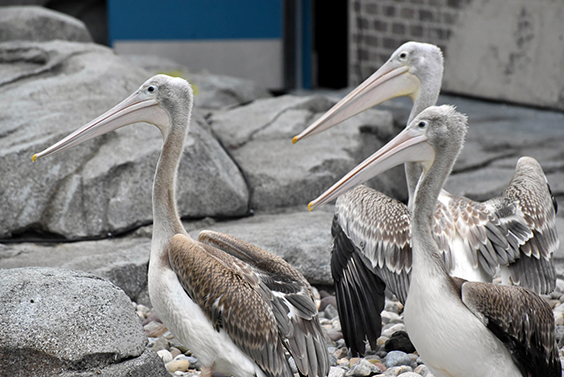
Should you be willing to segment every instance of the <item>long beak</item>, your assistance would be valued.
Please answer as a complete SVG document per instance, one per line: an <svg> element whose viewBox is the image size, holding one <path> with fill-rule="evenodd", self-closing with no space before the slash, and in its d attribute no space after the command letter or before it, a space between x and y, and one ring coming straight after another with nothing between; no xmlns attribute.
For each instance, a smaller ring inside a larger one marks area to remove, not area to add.
<svg viewBox="0 0 564 377"><path fill-rule="evenodd" d="M309 203L308 208L311 211L318 206L326 203L334 199L360 184L396 166L406 162L433 161L435 153L433 147L427 142L428 138L424 135L411 128L406 128L391 141L375 153L360 164L325 192L316 199Z"/></svg>
<svg viewBox="0 0 564 377"><path fill-rule="evenodd" d="M111 109L77 130L58 142L39 153L35 154L32 158L33 162L38 158L54 154L82 143L86 141L114 130L127 125L140 122L146 122L158 125L169 121L166 111L159 106L158 102L154 99L143 99L141 92L136 92Z"/></svg>
<svg viewBox="0 0 564 377"><path fill-rule="evenodd" d="M418 77L410 73L408 66L402 66L398 68L392 68L392 62L388 62L335 105L316 121L305 130L293 138L293 144L301 139L321 132L371 107L393 98L401 96L409 96L415 99L418 94L421 83Z"/></svg>

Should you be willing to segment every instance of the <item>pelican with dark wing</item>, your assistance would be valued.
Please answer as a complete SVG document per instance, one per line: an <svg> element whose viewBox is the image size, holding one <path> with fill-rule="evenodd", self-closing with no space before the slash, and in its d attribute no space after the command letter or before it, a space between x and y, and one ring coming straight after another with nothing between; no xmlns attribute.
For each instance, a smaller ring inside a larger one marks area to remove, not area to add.
<svg viewBox="0 0 564 377"><path fill-rule="evenodd" d="M411 235L413 256L410 286L404 311L405 326L411 340L425 363L436 377L561 377L561 366L556 339L553 313L548 303L534 292L522 287L470 281L450 276L444 263L440 246L435 237L436 203L445 182L463 145L467 129L467 119L451 106L429 107L419 114L399 135L353 170L309 205L310 209L327 202L344 193L359 183L402 163L411 162L420 164L422 171L412 200Z"/></svg>
<svg viewBox="0 0 564 377"><path fill-rule="evenodd" d="M518 162L512 179L502 196L481 203L441 191L436 207L433 232L447 270L451 275L473 281L490 281L500 267L503 283L525 286L538 293L548 293L555 289L556 277L551 255L559 246L555 223L556 205L545 176L539 163L532 158L523 157ZM421 174L419 164L406 162L405 167L409 198L408 206L366 186L359 186L337 199L332 227L333 245L331 265L340 316L345 340L354 353L363 353L365 338L374 348L381 329L381 317L372 313L380 313L384 305L384 290L387 286L401 301L405 303L409 285L412 260L411 217L409 209L413 203L415 187ZM375 105L395 97L408 96L414 101L408 123L426 108L435 104L438 98L443 74L443 58L441 50L436 46L424 43L408 42L398 48L384 65L305 130L294 138L294 142L323 131Z"/></svg>
<svg viewBox="0 0 564 377"><path fill-rule="evenodd" d="M177 171L190 121L193 99L192 87L185 80L158 74L146 82L134 93L110 110L52 146L33 156L33 160L59 152L98 136L127 125L142 122L152 123L162 131L164 143L157 167L153 185L153 234L149 266L148 284L151 301L159 317L172 333L196 355L203 365L203 375L211 376L211 370L239 377L264 376L279 377L294 377L285 352L292 356L301 376L326 376L330 368L323 331L320 325L311 287L303 276L282 259L234 237L214 232L201 232L198 241L192 239L182 226L176 205L175 192Z"/></svg>

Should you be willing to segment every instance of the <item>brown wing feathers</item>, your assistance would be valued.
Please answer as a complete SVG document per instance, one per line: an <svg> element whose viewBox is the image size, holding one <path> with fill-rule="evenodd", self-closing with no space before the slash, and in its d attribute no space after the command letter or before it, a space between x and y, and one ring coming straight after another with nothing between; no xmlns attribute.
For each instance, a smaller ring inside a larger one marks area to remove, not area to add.
<svg viewBox="0 0 564 377"><path fill-rule="evenodd" d="M507 286L476 282L465 282L461 289L461 297L464 304L479 318L483 318L485 326L505 344L524 376L541 377L561 377L560 361L556 344L554 322L552 310L548 304L539 296L530 290L516 286Z"/></svg>
<svg viewBox="0 0 564 377"><path fill-rule="evenodd" d="M235 344L251 357L268 376L293 376L284 354L284 350L278 334L278 329L274 313L265 303L265 299L268 294L250 267L230 256L205 244L197 243L182 235L175 235L170 243L168 254L171 268L179 277L180 282L187 293L198 304L217 330L223 329L227 332Z"/></svg>
<svg viewBox="0 0 564 377"><path fill-rule="evenodd" d="M301 375L308 376L326 376L329 371L329 361L323 331L319 323L317 309L314 301L311 287L305 278L285 261L277 256L251 244L232 236L212 231L202 231L199 236L199 241L216 247L243 261L249 265L259 279L264 299L271 309L277 324L280 339L294 359Z"/></svg>

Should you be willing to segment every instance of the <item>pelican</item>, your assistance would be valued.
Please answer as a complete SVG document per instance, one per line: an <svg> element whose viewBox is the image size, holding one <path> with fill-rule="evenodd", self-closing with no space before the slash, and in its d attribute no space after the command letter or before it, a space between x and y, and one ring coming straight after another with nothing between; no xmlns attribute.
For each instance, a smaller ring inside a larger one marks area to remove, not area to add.
<svg viewBox="0 0 564 377"><path fill-rule="evenodd" d="M164 143L157 166L152 192L154 224L148 275L149 295L159 317L172 333L201 360L203 376L211 376L211 370L239 377L285 376L294 377L284 352L289 351L301 375L309 376L327 376L329 368L328 355L310 285L302 275L283 260L257 247L229 235L208 231L201 232L197 241L191 238L183 227L176 206L175 191L177 171L190 121L193 99L192 87L185 80L164 75L157 75L148 80L135 92L116 106L52 146L33 156L33 160L59 152L126 125L142 122L153 124L162 132Z"/></svg>
<svg viewBox="0 0 564 377"><path fill-rule="evenodd" d="M522 287L470 281L450 276L444 264L441 250L434 235L436 203L443 186L463 145L467 129L467 117L455 111L454 107L445 105L424 110L395 138L358 166L308 206L312 209L342 194L355 185L404 162L420 163L422 173L415 190L412 207L412 245L413 259L410 285L404 312L406 330L422 359L436 377L530 377L561 377L561 368L556 339L553 313L548 303L535 293Z"/></svg>
<svg viewBox="0 0 564 377"><path fill-rule="evenodd" d="M523 158L518 161L512 180L502 196L480 203L441 190L436 209L433 231L446 266L451 275L473 281L490 281L500 266L503 283L522 285L538 293L546 294L554 290L556 279L550 256L559 246L555 223L556 204L541 166L533 158ZM415 187L422 171L417 163L407 162L405 166L409 198L408 206L379 192L361 185L337 199L332 229L333 245L331 265L344 338L354 353L364 353L364 339L374 348L381 329L381 317L367 313L380 313L384 305L384 290L386 286L404 303L407 296L412 259L411 252L411 217L409 209L413 203ZM398 96L407 96L414 100L408 124L424 109L435 104L439 94L443 71L443 55L438 47L427 43L407 42L398 48L384 65L305 130L294 138L293 142L323 131L372 106Z"/></svg>

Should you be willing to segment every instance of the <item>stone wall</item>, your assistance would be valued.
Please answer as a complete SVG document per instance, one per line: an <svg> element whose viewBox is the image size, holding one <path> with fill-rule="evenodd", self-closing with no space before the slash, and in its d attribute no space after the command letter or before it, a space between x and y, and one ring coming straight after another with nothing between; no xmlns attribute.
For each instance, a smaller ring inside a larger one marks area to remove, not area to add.
<svg viewBox="0 0 564 377"><path fill-rule="evenodd" d="M385 62L393 51L405 41L413 40L432 43L442 48L445 55L445 74L442 89L453 93L564 110L564 67L561 63L564 59L564 28L561 23L564 18L564 2L555 0L351 0L350 4L349 85L355 85L359 83Z"/></svg>

